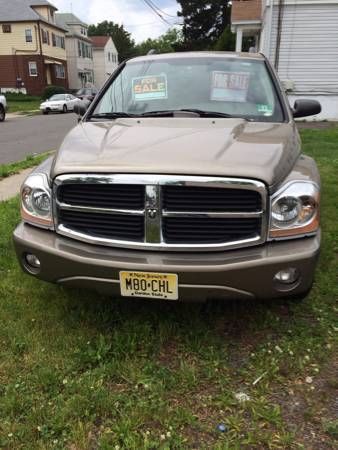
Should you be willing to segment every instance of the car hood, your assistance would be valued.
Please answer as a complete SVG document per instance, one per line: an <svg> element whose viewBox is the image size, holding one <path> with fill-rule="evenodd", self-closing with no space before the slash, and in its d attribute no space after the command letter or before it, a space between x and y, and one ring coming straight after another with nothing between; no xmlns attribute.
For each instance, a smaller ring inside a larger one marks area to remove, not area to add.
<svg viewBox="0 0 338 450"><path fill-rule="evenodd" d="M126 118L110 122L82 122L68 134L54 160L51 173L52 178L62 174L73 173L131 173L197 175L250 178L262 181L272 188L282 181L290 171L300 154L300 140L294 123L274 123L248 122L242 119L171 118L155 118L133 119Z"/></svg>

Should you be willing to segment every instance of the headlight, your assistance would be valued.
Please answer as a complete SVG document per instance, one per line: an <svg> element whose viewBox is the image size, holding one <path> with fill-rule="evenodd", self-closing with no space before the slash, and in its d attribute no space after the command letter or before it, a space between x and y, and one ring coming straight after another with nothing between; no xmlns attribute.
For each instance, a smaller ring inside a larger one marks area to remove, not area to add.
<svg viewBox="0 0 338 450"><path fill-rule="evenodd" d="M319 206L320 194L318 185L314 183L305 181L292 182L283 188L272 198L271 205L270 238L286 237L313 233L317 231L319 227Z"/></svg>
<svg viewBox="0 0 338 450"><path fill-rule="evenodd" d="M22 187L21 192L21 211L23 220L28 223L46 228L53 228L51 197L51 192L46 175L42 174L32 174L27 178Z"/></svg>

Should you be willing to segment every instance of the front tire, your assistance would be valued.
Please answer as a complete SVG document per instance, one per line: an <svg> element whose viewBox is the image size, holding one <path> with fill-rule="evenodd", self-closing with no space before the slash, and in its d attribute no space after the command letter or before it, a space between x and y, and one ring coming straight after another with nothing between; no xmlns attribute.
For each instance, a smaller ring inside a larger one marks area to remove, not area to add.
<svg viewBox="0 0 338 450"><path fill-rule="evenodd" d="M67 105L64 105L62 110L63 114L67 113L68 111Z"/></svg>
<svg viewBox="0 0 338 450"><path fill-rule="evenodd" d="M0 122L4 122L6 115L6 113L4 108L1 104L0 107Z"/></svg>

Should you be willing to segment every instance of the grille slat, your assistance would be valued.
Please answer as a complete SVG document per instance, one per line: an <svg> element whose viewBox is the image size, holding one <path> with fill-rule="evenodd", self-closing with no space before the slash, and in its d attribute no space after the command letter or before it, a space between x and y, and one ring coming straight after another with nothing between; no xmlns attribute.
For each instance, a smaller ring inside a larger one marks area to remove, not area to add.
<svg viewBox="0 0 338 450"><path fill-rule="evenodd" d="M169 211L182 211L191 212L195 211L214 212L220 211L227 212L234 212L238 211L247 212L254 212L262 210L262 202L261 195L255 191L246 189L242 189L206 187L184 186L163 186L163 208Z"/></svg>
<svg viewBox="0 0 338 450"><path fill-rule="evenodd" d="M88 212L74 212L65 210L61 210L59 214L59 219L63 225L78 232L87 234L94 237L102 237L112 239L125 239L133 241L139 241L143 239L144 233L144 217L140 216L126 215L113 215L99 214Z"/></svg>
<svg viewBox="0 0 338 450"><path fill-rule="evenodd" d="M70 205L79 206L86 206L97 207L98 205L103 208L119 208L122 204L125 209L142 209L144 206L145 186L141 185L131 185L109 184L92 183L84 184L65 184L60 186L57 193L59 201Z"/></svg>
<svg viewBox="0 0 338 450"><path fill-rule="evenodd" d="M261 219L243 219L239 220L233 219L220 219L198 218L191 217L191 219L171 218L164 218L163 230L165 241L172 244L177 243L202 244L204 243L215 244L223 242L230 242L236 240L250 239L256 236L261 224Z"/></svg>

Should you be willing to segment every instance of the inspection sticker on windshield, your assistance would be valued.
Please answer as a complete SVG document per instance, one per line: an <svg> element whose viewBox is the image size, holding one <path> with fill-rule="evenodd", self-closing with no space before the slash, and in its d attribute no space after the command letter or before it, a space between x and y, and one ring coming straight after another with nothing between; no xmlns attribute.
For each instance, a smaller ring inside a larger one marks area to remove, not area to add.
<svg viewBox="0 0 338 450"><path fill-rule="evenodd" d="M269 105L261 104L257 104L256 107L258 112L263 114L265 116L272 116L273 114L273 107Z"/></svg>
<svg viewBox="0 0 338 450"><path fill-rule="evenodd" d="M134 100L137 101L164 99L168 99L167 84L167 78L165 74L160 75L148 76L133 78L132 82L133 96Z"/></svg>
<svg viewBox="0 0 338 450"><path fill-rule="evenodd" d="M249 87L250 78L250 74L246 72L234 72L212 71L212 79L211 100L214 101L242 102L245 102L246 100Z"/></svg>

